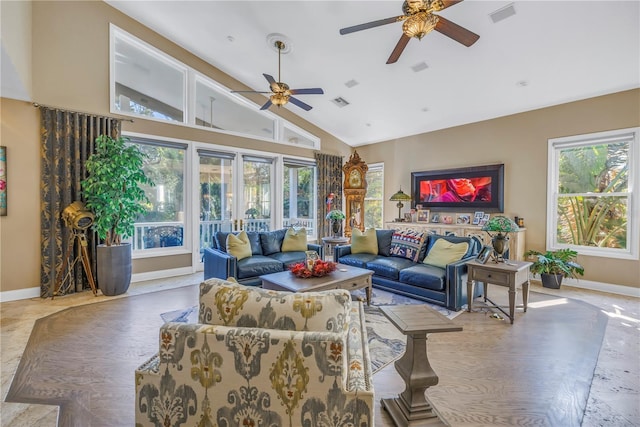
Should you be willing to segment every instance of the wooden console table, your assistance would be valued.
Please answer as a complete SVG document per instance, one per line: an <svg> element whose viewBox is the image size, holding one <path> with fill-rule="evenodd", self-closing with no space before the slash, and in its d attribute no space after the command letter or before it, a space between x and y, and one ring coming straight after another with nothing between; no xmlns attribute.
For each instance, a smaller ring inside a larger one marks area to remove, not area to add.
<svg viewBox="0 0 640 427"><path fill-rule="evenodd" d="M381 306L379 310L408 338L404 355L393 364L405 383L405 389L398 397L381 399L382 407L386 409L396 425L405 427L417 424L423 425L427 419L429 425L446 425L440 418L425 395L426 389L438 383L438 377L429 364L427 352L427 334L432 333L462 331L462 326L457 326L449 319L426 305L401 305L397 306Z"/></svg>
<svg viewBox="0 0 640 427"><path fill-rule="evenodd" d="M496 308L509 317L511 324L514 322L517 287L521 285L522 289L523 307L526 313L529 293L529 268L533 263L525 261L510 261L497 263L493 262L482 264L474 260L466 263L468 268L467 295L472 296L473 294L476 281L484 282L484 301L492 304L492 307ZM503 309L488 298L488 283L509 288L509 315ZM468 312L472 311L473 300L470 296L468 299Z"/></svg>

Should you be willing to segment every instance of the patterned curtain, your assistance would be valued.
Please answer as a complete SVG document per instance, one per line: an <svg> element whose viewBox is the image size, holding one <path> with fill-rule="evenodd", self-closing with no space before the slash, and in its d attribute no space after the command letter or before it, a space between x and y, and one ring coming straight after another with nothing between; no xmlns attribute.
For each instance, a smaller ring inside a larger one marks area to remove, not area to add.
<svg viewBox="0 0 640 427"><path fill-rule="evenodd" d="M318 187L317 198L318 212L317 221L318 237L319 241L322 237L333 235L330 229L329 222L325 219L327 212L327 198L329 194L333 193L334 197L332 205L332 209L342 209L342 173L343 157L315 152L315 156L318 174Z"/></svg>
<svg viewBox="0 0 640 427"><path fill-rule="evenodd" d="M86 177L85 161L93 151L96 137L103 134L118 138L121 128L120 120L116 119L60 110L41 106L41 247L41 297L53 296L56 281L60 280L59 294L79 292L88 287L89 283L83 270L82 262L78 261L73 267L62 270L65 259L70 266L74 260L81 260L77 245L79 239L64 224L61 218L62 211L73 202L81 199L81 180ZM94 232L89 229L85 232L92 272L95 279L96 248L98 240Z"/></svg>

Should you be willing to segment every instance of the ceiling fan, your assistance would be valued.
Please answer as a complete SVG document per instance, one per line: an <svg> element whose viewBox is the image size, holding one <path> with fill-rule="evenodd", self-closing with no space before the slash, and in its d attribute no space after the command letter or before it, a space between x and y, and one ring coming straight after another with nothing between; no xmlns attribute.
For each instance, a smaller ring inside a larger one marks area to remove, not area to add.
<svg viewBox="0 0 640 427"><path fill-rule="evenodd" d="M435 30L468 47L472 45L479 39L478 35L434 13L456 4L464 0L405 0L402 8L404 15L378 20L341 29L339 34L343 35L396 22L403 21L403 33L401 37L386 63L391 64L397 61L405 48L411 37L415 37L420 40L430 31Z"/></svg>
<svg viewBox="0 0 640 427"><path fill-rule="evenodd" d="M278 82L269 74L263 73L270 86L270 91L232 91L232 93L254 93L271 94L269 99L259 110L267 110L271 105L275 105L279 107L290 102L307 111L312 110L311 106L292 96L293 95L324 94L323 88L290 89L286 83L281 82L280 74L281 54L285 46L284 42L277 40L274 44L278 51Z"/></svg>

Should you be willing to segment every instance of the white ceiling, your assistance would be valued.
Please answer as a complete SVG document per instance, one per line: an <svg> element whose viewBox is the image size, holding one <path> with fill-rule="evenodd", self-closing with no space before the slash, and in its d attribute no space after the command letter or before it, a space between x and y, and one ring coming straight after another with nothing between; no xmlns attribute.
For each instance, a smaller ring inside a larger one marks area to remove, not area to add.
<svg viewBox="0 0 640 427"><path fill-rule="evenodd" d="M325 95L298 95L299 99L313 106L309 113L289 103L286 108L352 146L383 141L640 87L640 1L464 1L438 13L444 17L480 35L478 42L468 48L437 32L428 33L421 42L413 38L396 64L384 64L401 36L401 23L395 23L342 36L338 33L341 28L402 14L402 1L127 1L105 0L109 4L178 44L253 89L264 91L269 87L261 73L272 74L277 80L278 64L277 52L266 41L270 33L284 34L290 40L291 52L282 56L282 80L294 88L322 87ZM489 14L512 3L517 14L494 24ZM340 96L351 104L340 109L331 100ZM424 61L429 68L415 73L411 68ZM350 89L344 84L352 79L359 83Z"/></svg>

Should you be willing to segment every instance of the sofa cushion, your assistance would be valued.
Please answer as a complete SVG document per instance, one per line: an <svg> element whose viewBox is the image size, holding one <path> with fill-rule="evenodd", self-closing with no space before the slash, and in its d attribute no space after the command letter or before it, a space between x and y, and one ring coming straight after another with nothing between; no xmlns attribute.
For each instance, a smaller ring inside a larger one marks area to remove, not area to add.
<svg viewBox="0 0 640 427"><path fill-rule="evenodd" d="M402 231L394 231L390 249L390 254L393 256L405 258L417 263L422 246L425 242L426 234L420 232L408 231L400 232Z"/></svg>
<svg viewBox="0 0 640 427"><path fill-rule="evenodd" d="M238 235L228 234L226 242L226 247L229 254L235 257L239 260L252 256L251 247L246 232L242 230Z"/></svg>
<svg viewBox="0 0 640 427"><path fill-rule="evenodd" d="M384 256L391 256L390 251L394 230L381 229L377 229L376 233L378 245L378 254Z"/></svg>
<svg viewBox="0 0 640 427"><path fill-rule="evenodd" d="M252 251L252 255L262 255L262 250L260 242L260 237L258 232L246 232L248 238L251 246ZM228 235L231 234L237 235L240 232L227 232L219 231L214 234L214 239L216 243L217 248L223 252L227 252L226 245L226 240Z"/></svg>
<svg viewBox="0 0 640 427"><path fill-rule="evenodd" d="M427 244L427 255L431 249L438 239L444 239L452 243L458 243L465 242L469 244L468 250L463 256L462 258L466 258L470 256L476 255L475 251L476 245L472 242L470 237L464 237L449 235L445 236L436 234L434 234L429 237Z"/></svg>
<svg viewBox="0 0 640 427"><path fill-rule="evenodd" d="M281 252L282 243L284 239L286 233L286 229L280 229L282 230L277 230L265 232L260 232L260 239L262 250L263 255L270 255L277 252Z"/></svg>
<svg viewBox="0 0 640 427"><path fill-rule="evenodd" d="M446 267L446 265L459 260L466 254L469 248L469 242L464 242L454 243L442 238L434 243L424 260L424 264L427 264L442 268Z"/></svg>
<svg viewBox="0 0 640 427"><path fill-rule="evenodd" d="M279 262L283 263L285 269L289 267L290 265L306 261L306 253L303 251L293 251L291 252L280 252L269 255L269 257L279 261Z"/></svg>
<svg viewBox="0 0 640 427"><path fill-rule="evenodd" d="M283 271L284 269L283 263L275 259L261 255L255 255L238 261L237 265L238 275L238 279L244 279L277 272Z"/></svg>
<svg viewBox="0 0 640 427"><path fill-rule="evenodd" d="M281 250L282 252L305 251L307 248L307 233L306 228L301 228L297 231L292 227L287 229L283 240Z"/></svg>
<svg viewBox="0 0 640 427"><path fill-rule="evenodd" d="M361 268L366 268L366 263L373 260L378 256L371 254L349 254L339 258L337 261L341 264L348 265Z"/></svg>
<svg viewBox="0 0 640 427"><path fill-rule="evenodd" d="M442 291L445 289L446 277L445 269L425 264L417 264L400 271L399 280L400 282L419 287L437 291Z"/></svg>
<svg viewBox="0 0 640 427"><path fill-rule="evenodd" d="M374 228L370 228L363 233L359 228L355 228L352 230L351 241L351 253L353 254L364 253L376 255L378 254L378 245L376 231Z"/></svg>
<svg viewBox="0 0 640 427"><path fill-rule="evenodd" d="M377 256L376 258L366 263L366 268L373 271L375 275L395 280L399 279L400 270L414 265L413 261L399 257L387 257Z"/></svg>
<svg viewBox="0 0 640 427"><path fill-rule="evenodd" d="M351 295L347 290L337 289L318 292L298 293L275 291L241 285L218 279L209 279L201 285L199 323L218 325L252 327L301 331L325 331L347 333L351 308Z"/></svg>

